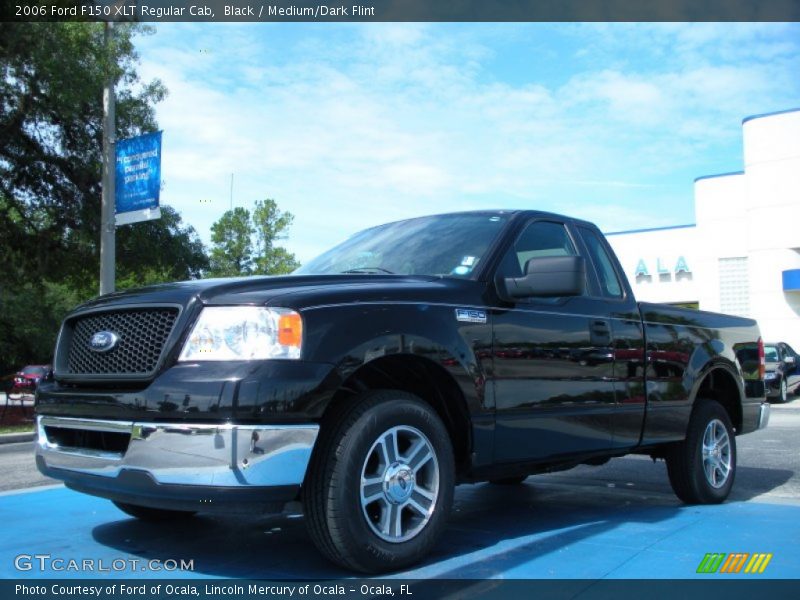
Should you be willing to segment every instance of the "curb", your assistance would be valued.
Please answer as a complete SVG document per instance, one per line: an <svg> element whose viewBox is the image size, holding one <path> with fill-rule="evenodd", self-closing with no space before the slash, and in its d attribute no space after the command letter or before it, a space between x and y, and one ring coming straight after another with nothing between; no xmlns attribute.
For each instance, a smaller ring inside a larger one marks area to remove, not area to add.
<svg viewBox="0 0 800 600"><path fill-rule="evenodd" d="M31 432L12 433L6 434L0 434L0 445L4 444L19 443L33 441L35 437L35 432L31 431Z"/></svg>

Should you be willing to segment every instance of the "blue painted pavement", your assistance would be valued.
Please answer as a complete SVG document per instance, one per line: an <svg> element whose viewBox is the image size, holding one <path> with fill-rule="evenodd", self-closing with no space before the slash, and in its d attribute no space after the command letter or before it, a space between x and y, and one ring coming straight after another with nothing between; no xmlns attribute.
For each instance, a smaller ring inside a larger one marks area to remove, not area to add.
<svg viewBox="0 0 800 600"><path fill-rule="evenodd" d="M480 485L458 487L454 511L442 541L419 567L391 576L404 579L563 578L800 578L800 505L734 501L718 506L686 506L666 496L640 501L624 491L597 491L540 483L547 480L534 478L520 487ZM51 558L101 561L108 566L115 560L193 559L194 572L139 572L128 568L102 576L279 579L289 578L322 579L352 576L325 561L314 549L300 516L236 517L202 516L181 522L153 524L132 520L108 501L83 495L62 487L0 495L0 578L93 578L98 572L39 570L38 565L23 573L14 567L17 555L48 554ZM699 575L695 572L705 553L773 553L773 557L763 575Z"/></svg>

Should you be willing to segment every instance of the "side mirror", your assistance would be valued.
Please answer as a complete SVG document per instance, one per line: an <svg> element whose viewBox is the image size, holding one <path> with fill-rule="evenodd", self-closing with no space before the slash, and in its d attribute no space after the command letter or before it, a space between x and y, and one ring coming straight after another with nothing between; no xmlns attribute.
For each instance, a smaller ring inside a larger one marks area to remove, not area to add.
<svg viewBox="0 0 800 600"><path fill-rule="evenodd" d="M513 302L518 299L533 297L561 297L582 295L584 291L586 266L584 257L575 256L556 256L552 257L531 258L525 265L525 274L518 278L504 278L498 277L497 282L498 293L502 299Z"/></svg>

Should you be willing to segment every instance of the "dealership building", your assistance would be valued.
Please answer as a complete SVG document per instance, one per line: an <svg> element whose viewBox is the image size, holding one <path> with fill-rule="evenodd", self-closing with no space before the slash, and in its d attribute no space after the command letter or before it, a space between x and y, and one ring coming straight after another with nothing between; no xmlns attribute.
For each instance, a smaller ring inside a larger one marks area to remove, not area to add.
<svg viewBox="0 0 800 600"><path fill-rule="evenodd" d="M744 171L698 177L694 184L695 224L661 228L607 233L608 240L618 255L638 300L661 302L756 318L765 341L785 341L800 352L800 109L745 118L742 125L743 137Z"/></svg>

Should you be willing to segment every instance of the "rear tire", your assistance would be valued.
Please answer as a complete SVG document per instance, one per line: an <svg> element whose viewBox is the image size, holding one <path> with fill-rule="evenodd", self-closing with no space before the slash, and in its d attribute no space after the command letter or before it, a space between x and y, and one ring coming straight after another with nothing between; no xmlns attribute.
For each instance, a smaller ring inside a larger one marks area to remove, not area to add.
<svg viewBox="0 0 800 600"><path fill-rule="evenodd" d="M453 451L447 430L434 410L414 395L398 391L386 390L364 393L356 402L330 415L323 424L317 446L309 468L303 492L307 525L313 542L330 561L349 569L370 573L401 569L422 559L437 541L446 525L452 503L455 473Z"/></svg>
<svg viewBox="0 0 800 600"><path fill-rule="evenodd" d="M115 501L112 503L122 511L131 516L144 521L155 522L186 519L195 515L197 513L190 511L183 511L160 509L131 504Z"/></svg>
<svg viewBox="0 0 800 600"><path fill-rule="evenodd" d="M736 464L736 443L734 431L727 412L718 402L711 400L699 400L691 416L685 440L679 443L668 453L666 461L670 483L675 494L683 501L690 504L711 504L723 502L728 496L734 483Z"/></svg>

